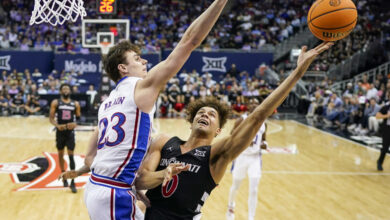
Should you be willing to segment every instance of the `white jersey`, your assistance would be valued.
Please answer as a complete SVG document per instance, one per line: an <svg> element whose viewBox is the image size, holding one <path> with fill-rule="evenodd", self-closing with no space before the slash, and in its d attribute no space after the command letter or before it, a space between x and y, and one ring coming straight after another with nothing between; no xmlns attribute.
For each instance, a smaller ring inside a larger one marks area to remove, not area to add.
<svg viewBox="0 0 390 220"><path fill-rule="evenodd" d="M261 144L263 140L262 139L264 133L266 129L265 124L266 123L263 123L260 128L252 142L250 146L243 151L242 154L248 155L257 154L261 153ZM248 116L247 114L243 114L241 117L245 120Z"/></svg>
<svg viewBox="0 0 390 220"><path fill-rule="evenodd" d="M98 146L97 154L91 167L93 175L110 180L126 183L132 186L138 170L150 144L150 139L153 116L155 109L149 114L140 111L136 105L134 99L134 92L137 81L142 78L130 77L124 77L118 83L115 89L111 92L109 96L101 105L99 109L98 116L99 121L98 124L99 129Z"/></svg>

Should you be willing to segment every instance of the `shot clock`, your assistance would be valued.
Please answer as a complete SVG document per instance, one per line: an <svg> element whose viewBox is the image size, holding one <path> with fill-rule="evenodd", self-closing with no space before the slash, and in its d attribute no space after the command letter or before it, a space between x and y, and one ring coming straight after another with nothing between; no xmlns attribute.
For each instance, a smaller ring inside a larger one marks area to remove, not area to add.
<svg viewBox="0 0 390 220"><path fill-rule="evenodd" d="M109 15L116 14L117 10L116 3L118 2L115 0L97 0L97 8L98 14L99 14Z"/></svg>

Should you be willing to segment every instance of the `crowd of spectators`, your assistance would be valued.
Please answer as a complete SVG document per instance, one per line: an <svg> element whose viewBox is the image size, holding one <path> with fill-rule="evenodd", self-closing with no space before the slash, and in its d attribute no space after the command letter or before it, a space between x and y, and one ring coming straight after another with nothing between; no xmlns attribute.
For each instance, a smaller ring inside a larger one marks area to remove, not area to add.
<svg viewBox="0 0 390 220"><path fill-rule="evenodd" d="M356 26L350 35L342 40L336 41L334 46L329 50L319 56L310 67L312 71L328 71L331 66L336 66L359 51L365 51L372 42L379 40L382 38L384 27L390 27L390 13L387 11L383 12L382 3L380 0L367 1L366 0L357 1L358 19ZM282 65L288 69L295 69L296 63L288 60ZM382 59L386 56L378 56L373 62L375 63L371 67L384 63Z"/></svg>
<svg viewBox="0 0 390 220"><path fill-rule="evenodd" d="M239 0L231 10L223 14L203 45L205 50L210 50L222 48L232 48L248 50L261 48L265 44L277 44L298 31L301 26L306 24L306 15L311 1L307 0L285 1L281 0L275 1L261 1ZM211 0L195 0L185 1L163 0L158 1L148 0L136 0L118 1L118 13L114 16L104 16L96 14L96 1L90 0L85 0L84 4L87 11L87 18L112 18L131 19L131 40L145 48L143 52L153 52L158 51L162 48L171 48L175 46L187 28L196 17L210 5ZM81 48L81 25L79 21L72 25L65 25L54 27L49 24L29 25L29 21L35 1L25 0L1 0L0 5L0 48L26 51L31 49L49 51L53 50L88 53L88 49ZM241 10L232 10L239 7Z"/></svg>
<svg viewBox="0 0 390 220"><path fill-rule="evenodd" d="M40 102L40 96L45 95L59 95L59 88L62 83L66 83L72 86L72 94L80 94L78 79L81 74L77 72L64 72L66 71L59 72L54 70L49 74L42 74L37 68L31 73L29 69L24 70L24 72L15 69L9 72L3 69L0 79L0 115L35 115L45 113L42 110L47 108L50 103ZM93 85L89 85L88 91L82 91L83 93L91 96L91 104L96 94L96 92Z"/></svg>
<svg viewBox="0 0 390 220"><path fill-rule="evenodd" d="M365 74L362 79L358 81L348 83L346 88L342 91L338 92L330 89L332 81L325 79L319 84L312 83L308 86L310 93L310 98L311 103L308 109L306 117L309 119L309 122L317 125L323 124L327 127L343 131L347 131L353 135L358 135L362 136L367 135L377 135L380 121L375 118L376 113L379 111L381 106L390 100L390 81L388 80L388 76L379 74L375 80L369 79Z"/></svg>
<svg viewBox="0 0 390 220"><path fill-rule="evenodd" d="M175 77L171 79L165 89L161 92L157 103L160 117L171 117L184 116L186 106L191 102L197 99L201 99L210 96L215 97L224 102L229 104L232 108L233 116L241 114L247 110L247 102L250 97L266 97L279 84L269 80L269 79L262 71L252 76L247 71L239 71L233 63L227 74L217 81L213 80L211 74L207 72L201 74L194 70L188 72L184 70Z"/></svg>
<svg viewBox="0 0 390 220"><path fill-rule="evenodd" d="M247 110L246 102L248 101L248 97L266 97L279 83L272 80L267 75L266 67L261 67L253 76L245 71L239 71L234 63L225 75L221 75L221 78L214 80L211 74L207 72L201 74L194 70L190 72L183 70L175 77L170 80L165 90L161 92L158 103L158 110L157 112L159 117L175 117L184 115L186 106L193 100L209 96L213 96L231 105L234 114L239 115ZM49 103L45 102L41 102L40 97L44 95L59 95L59 88L62 83L69 83L72 87L72 94L79 94L78 79L81 74L74 72L63 72L54 71L48 75L43 74L36 68L32 74L27 68L24 72L14 70L9 72L3 70L0 80L0 115L34 115L47 113ZM83 94L90 95L90 103L92 108L95 107L96 98L98 98L94 85L90 85L88 91L82 91Z"/></svg>

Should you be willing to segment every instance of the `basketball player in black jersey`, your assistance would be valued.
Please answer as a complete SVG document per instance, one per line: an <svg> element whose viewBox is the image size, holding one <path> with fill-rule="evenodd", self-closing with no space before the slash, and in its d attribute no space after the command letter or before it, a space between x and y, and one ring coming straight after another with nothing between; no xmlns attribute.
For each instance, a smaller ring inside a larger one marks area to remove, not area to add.
<svg viewBox="0 0 390 220"><path fill-rule="evenodd" d="M52 101L50 108L50 123L56 127L56 145L58 152L59 161L61 172L65 172L64 163L64 149L66 145L69 158L69 165L71 170L75 170L75 165L74 158L73 154L75 146L75 137L74 130L77 125L76 122L76 117L77 119L81 116L80 110L80 106L78 102L70 99L71 89L70 85L66 84L62 84L60 87L60 93L61 97ZM72 192L75 193L77 192L74 182L72 178L70 186ZM63 180L64 187L68 186L67 180ZM57 116L55 120L55 115Z"/></svg>
<svg viewBox="0 0 390 220"><path fill-rule="evenodd" d="M250 145L253 139L263 123L283 101L291 90L306 71L314 59L321 53L334 44L330 42L325 42L308 52L304 46L298 60L297 67L283 83L273 92L233 131L231 135L223 138L213 143L214 138L219 135L228 115L228 106L214 99L205 101L199 100L189 105L187 110L188 120L191 124L191 133L188 141L183 141L176 137L161 135L153 140L136 180L136 189L150 189L146 194L152 205L146 209L145 220L197 219L201 217L200 209L211 192L220 182L227 168L228 164ZM162 170L171 163L181 163L189 166L188 171L174 175L167 185Z"/></svg>

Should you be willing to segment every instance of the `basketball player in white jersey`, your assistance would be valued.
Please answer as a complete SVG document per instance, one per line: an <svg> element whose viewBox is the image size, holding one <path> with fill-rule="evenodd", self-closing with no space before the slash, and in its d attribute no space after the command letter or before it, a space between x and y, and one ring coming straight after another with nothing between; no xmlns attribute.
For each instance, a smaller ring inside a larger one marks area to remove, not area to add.
<svg viewBox="0 0 390 220"><path fill-rule="evenodd" d="M238 126L231 135L214 142L214 138L219 135L226 120L226 105L216 100L198 100L190 104L187 109L188 115L187 119L191 124L191 133L188 139L184 141L176 137L171 137L167 135L161 135L153 140L136 181L137 189L149 189L147 195L151 203L151 207L147 208L145 219L152 220L171 219L169 220L196 219L201 219L201 208L211 192L221 181L229 164L251 144L264 122L285 99L297 82L304 74L312 62L318 55L332 46L333 42L325 42L308 52L306 46L302 47L302 51L299 56L296 69L244 120ZM164 186L163 179L157 177L156 173L162 172L168 165L180 162L192 166L187 171L174 176L170 182Z"/></svg>
<svg viewBox="0 0 390 220"><path fill-rule="evenodd" d="M135 196L131 190L140 165L148 148L154 111L154 105L159 93L166 83L172 77L180 70L191 54L203 41L215 23L228 0L215 0L188 28L179 42L167 59L158 64L147 73L147 61L141 58L139 49L128 41L122 42L111 48L103 61L105 70L110 78L117 84L106 100L101 104L98 114L98 126L96 155L93 160L91 167L92 172L90 180L87 184L85 192L85 202L91 219L143 219L142 214L135 205ZM164 177L164 171L156 174L160 177Z"/></svg>
<svg viewBox="0 0 390 220"><path fill-rule="evenodd" d="M263 123L257 133L255 137L249 147L247 148L233 161L231 170L233 178L232 185L230 189L229 200L228 205L227 220L233 220L234 218L235 197L241 183L244 178L248 175L249 181L249 185L248 212L248 220L254 220L255 212L257 204L257 200L258 186L261 176L261 168L262 164L261 155L261 149L267 149L266 134L267 127L266 123ZM258 98L251 98L249 101L249 115L259 104ZM236 128L248 117L248 113L246 113L236 120L232 133L233 133L235 128Z"/></svg>

